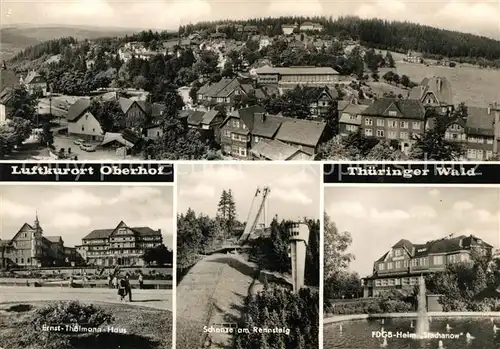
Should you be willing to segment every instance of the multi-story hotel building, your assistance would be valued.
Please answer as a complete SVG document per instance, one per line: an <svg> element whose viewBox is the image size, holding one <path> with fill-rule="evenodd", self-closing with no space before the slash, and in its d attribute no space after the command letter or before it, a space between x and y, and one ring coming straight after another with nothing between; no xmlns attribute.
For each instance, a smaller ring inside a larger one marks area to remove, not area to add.
<svg viewBox="0 0 500 349"><path fill-rule="evenodd" d="M59 236L44 236L42 230L37 214L33 226L25 222L11 240L0 240L0 263L2 267L34 268L38 267L61 266L66 264L65 248L63 239Z"/></svg>
<svg viewBox="0 0 500 349"><path fill-rule="evenodd" d="M292 89L298 86L313 86L317 87L334 86L339 80L339 73L331 67L272 67L266 66L256 70L258 84L273 84L282 89Z"/></svg>
<svg viewBox="0 0 500 349"><path fill-rule="evenodd" d="M104 266L141 266L145 264L142 258L142 256L147 249L154 248L160 246L163 241L160 229L154 230L148 227L128 227L122 220L114 229L102 229L94 230L82 239L82 245L77 246L78 251L86 261L87 265Z"/></svg>
<svg viewBox="0 0 500 349"><path fill-rule="evenodd" d="M462 236L455 237L451 236L437 240L427 242L423 244L415 244L407 240L403 239L394 245L382 256L378 260L374 262L373 274L363 280L364 297L373 297L394 289L411 289L418 284L418 279L422 275L440 271L444 271L449 264L469 261L471 258L471 253L475 250L481 253L492 254L492 246L472 235L468 236Z"/></svg>
<svg viewBox="0 0 500 349"><path fill-rule="evenodd" d="M387 98L382 98L375 101L367 108L360 113L360 128L365 136L370 137L374 137L391 141L398 141L401 151L408 152L416 141L415 135L421 135L424 133L425 119L425 109L423 104L419 100Z"/></svg>

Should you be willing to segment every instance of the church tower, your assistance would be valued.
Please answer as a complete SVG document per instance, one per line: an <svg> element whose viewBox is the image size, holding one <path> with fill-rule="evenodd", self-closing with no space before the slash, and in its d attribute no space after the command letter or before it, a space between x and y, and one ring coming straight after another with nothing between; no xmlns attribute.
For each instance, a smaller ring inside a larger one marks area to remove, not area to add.
<svg viewBox="0 0 500 349"><path fill-rule="evenodd" d="M36 215L33 227L33 235L31 241L31 254L32 258L36 258L37 257L41 254L42 250L42 237L43 231L40 225L39 218L38 219L38 214L36 211Z"/></svg>

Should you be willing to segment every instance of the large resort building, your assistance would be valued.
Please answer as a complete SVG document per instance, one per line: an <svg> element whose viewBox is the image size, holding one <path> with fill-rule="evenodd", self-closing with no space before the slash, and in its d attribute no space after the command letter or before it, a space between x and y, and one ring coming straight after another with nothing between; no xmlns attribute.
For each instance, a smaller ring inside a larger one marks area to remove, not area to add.
<svg viewBox="0 0 500 349"><path fill-rule="evenodd" d="M463 235L455 237L451 235L450 236L437 240L427 242L423 244L415 244L405 239L401 240L392 247L374 263L373 274L363 280L363 297L374 297L395 289L403 289L412 290L414 286L418 284L418 280L420 276L440 271L444 271L449 264L469 261L473 252L492 255L492 246L478 238L472 235L468 236Z"/></svg>
<svg viewBox="0 0 500 349"><path fill-rule="evenodd" d="M64 246L64 242L61 236L45 236L37 215L33 224L24 223L11 240L0 240L1 266L12 268L28 268L47 267L71 265L79 264L82 262L81 258L76 252L74 248Z"/></svg>
<svg viewBox="0 0 500 349"><path fill-rule="evenodd" d="M154 248L160 246L163 241L160 229L154 230L148 227L128 227L122 220L115 228L94 230L82 239L82 245L77 246L78 251L86 261L87 265L102 266L142 266L145 264L142 257L147 249Z"/></svg>
<svg viewBox="0 0 500 349"><path fill-rule="evenodd" d="M265 66L256 70L257 80L259 84L269 84L278 85L278 88L285 89L292 89L298 86L315 86L317 87L332 86L339 82L339 73L331 67L273 67Z"/></svg>

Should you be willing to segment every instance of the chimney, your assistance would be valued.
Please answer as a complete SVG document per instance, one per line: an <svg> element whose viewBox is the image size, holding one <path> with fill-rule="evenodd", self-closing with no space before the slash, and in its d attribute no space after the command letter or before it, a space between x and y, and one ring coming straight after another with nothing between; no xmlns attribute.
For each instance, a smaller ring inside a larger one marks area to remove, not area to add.
<svg viewBox="0 0 500 349"><path fill-rule="evenodd" d="M256 116L262 121L260 122L265 122L266 120L266 114L264 113L256 113Z"/></svg>
<svg viewBox="0 0 500 349"><path fill-rule="evenodd" d="M459 244L460 247L463 247L463 243L462 239L460 239Z"/></svg>
<svg viewBox="0 0 500 349"><path fill-rule="evenodd" d="M7 68L5 60L3 60L2 65L2 70L6 70Z"/></svg>
<svg viewBox="0 0 500 349"><path fill-rule="evenodd" d="M442 81L441 77L438 77L437 81L438 87L438 92L441 92L442 86Z"/></svg>
<svg viewBox="0 0 500 349"><path fill-rule="evenodd" d="M487 111L488 115L492 115L491 114L492 107L490 106L488 106Z"/></svg>

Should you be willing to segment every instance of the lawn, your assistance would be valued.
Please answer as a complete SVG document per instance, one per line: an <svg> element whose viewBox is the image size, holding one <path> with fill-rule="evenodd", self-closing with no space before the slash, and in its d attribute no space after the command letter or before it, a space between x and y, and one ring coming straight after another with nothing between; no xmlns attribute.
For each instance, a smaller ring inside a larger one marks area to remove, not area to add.
<svg viewBox="0 0 500 349"><path fill-rule="evenodd" d="M495 101L500 102L500 70L488 69L482 69L478 67L464 66L458 66L454 68L441 66L420 64L416 64L401 62L396 62L396 68L391 69L387 68L380 69L380 77L389 70L396 72L400 75L407 75L411 81L419 84L424 77L438 76L445 77L451 82L453 95L455 104L463 102L471 106L479 106L486 107L491 103Z"/></svg>
<svg viewBox="0 0 500 349"><path fill-rule="evenodd" d="M49 302L33 302L29 303L9 304L0 305L0 347L7 349L107 349L115 348L126 349L159 349L172 348L172 312L122 304L115 305L107 304L96 304L113 315L113 321L111 327L120 328L127 330L126 334L101 333L97 334L64 334L59 336L68 336L72 347L68 348L67 344L59 344L57 336L51 337L44 345L40 343L41 332L37 331L31 326L30 322L36 310Z"/></svg>

